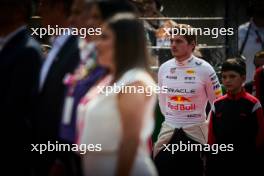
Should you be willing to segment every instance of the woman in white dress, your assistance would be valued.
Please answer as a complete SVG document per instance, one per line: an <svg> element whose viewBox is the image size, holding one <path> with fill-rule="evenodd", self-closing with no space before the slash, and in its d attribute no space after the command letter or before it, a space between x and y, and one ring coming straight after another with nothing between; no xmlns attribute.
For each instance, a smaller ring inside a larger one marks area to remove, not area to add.
<svg viewBox="0 0 264 176"><path fill-rule="evenodd" d="M92 144L97 146L94 151L87 151L85 155L82 155L83 169L85 175L108 176L126 176L130 175L137 176L149 176L158 175L150 157L150 153L148 144L153 130L154 124L153 114L156 101L156 97L154 93L155 83L148 72L146 43L143 25L131 14L119 14L110 19L102 28L102 34L97 44L99 64L109 69L113 77L111 84L103 91L99 87L100 95L91 100L85 110L84 119L81 119L79 134L79 144ZM110 88L113 91L109 92Z"/></svg>

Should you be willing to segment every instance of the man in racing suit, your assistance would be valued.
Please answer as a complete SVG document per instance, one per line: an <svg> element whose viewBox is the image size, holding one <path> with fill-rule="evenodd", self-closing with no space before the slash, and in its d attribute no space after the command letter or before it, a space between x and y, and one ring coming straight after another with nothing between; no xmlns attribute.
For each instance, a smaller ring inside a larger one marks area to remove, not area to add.
<svg viewBox="0 0 264 176"><path fill-rule="evenodd" d="M194 152L185 150L181 152L178 144L182 143L189 144L206 144L208 127L205 110L208 100L211 104L217 98L222 95L221 87L216 74L211 65L205 61L196 57L192 53L196 44L196 35L177 35L172 37L171 38L171 52L174 57L160 66L158 76L158 82L160 87L166 87L167 91L159 94L159 104L161 111L165 118L157 141L154 148L154 160L160 175L166 175L174 172L186 175L203 175L203 164L200 151ZM189 30L193 30L190 26L182 25L180 26L175 26L179 29L184 28Z"/></svg>

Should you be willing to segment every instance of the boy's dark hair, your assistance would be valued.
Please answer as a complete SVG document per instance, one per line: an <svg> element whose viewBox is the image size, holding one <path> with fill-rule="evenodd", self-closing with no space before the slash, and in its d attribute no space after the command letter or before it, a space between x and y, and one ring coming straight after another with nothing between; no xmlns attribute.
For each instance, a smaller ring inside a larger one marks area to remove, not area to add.
<svg viewBox="0 0 264 176"><path fill-rule="evenodd" d="M221 72L230 71L234 71L238 73L242 76L242 75L246 75L246 66L245 61L241 58L230 58L226 60L222 65Z"/></svg>

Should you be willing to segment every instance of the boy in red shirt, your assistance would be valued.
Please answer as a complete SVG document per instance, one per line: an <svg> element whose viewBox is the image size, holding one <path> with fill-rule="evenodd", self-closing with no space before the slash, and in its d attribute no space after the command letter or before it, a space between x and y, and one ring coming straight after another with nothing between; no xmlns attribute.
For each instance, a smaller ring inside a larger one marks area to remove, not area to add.
<svg viewBox="0 0 264 176"><path fill-rule="evenodd" d="M233 151L221 151L217 154L210 154L207 161L207 175L229 175L248 174L253 175L256 170L259 163L256 159L257 156L264 151L264 118L262 108L259 100L246 92L242 86L246 78L246 66L244 61L238 58L233 58L225 61L222 66L222 81L227 91L227 94L216 100L212 109L210 118L208 138L208 142L210 145L217 144L233 144Z"/></svg>

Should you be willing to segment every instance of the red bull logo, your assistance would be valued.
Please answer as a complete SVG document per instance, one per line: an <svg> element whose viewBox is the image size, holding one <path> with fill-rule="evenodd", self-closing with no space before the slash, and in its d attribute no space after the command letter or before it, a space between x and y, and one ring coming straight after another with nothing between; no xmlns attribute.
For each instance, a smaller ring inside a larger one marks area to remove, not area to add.
<svg viewBox="0 0 264 176"><path fill-rule="evenodd" d="M192 102L191 101L190 99L183 96L179 96L178 95L170 97L170 100L174 101L178 103L188 102Z"/></svg>
<svg viewBox="0 0 264 176"><path fill-rule="evenodd" d="M195 104L191 104L187 105L183 104L178 104L174 105L169 102L168 103L168 107L173 110L180 111L192 111L196 109L196 108Z"/></svg>

